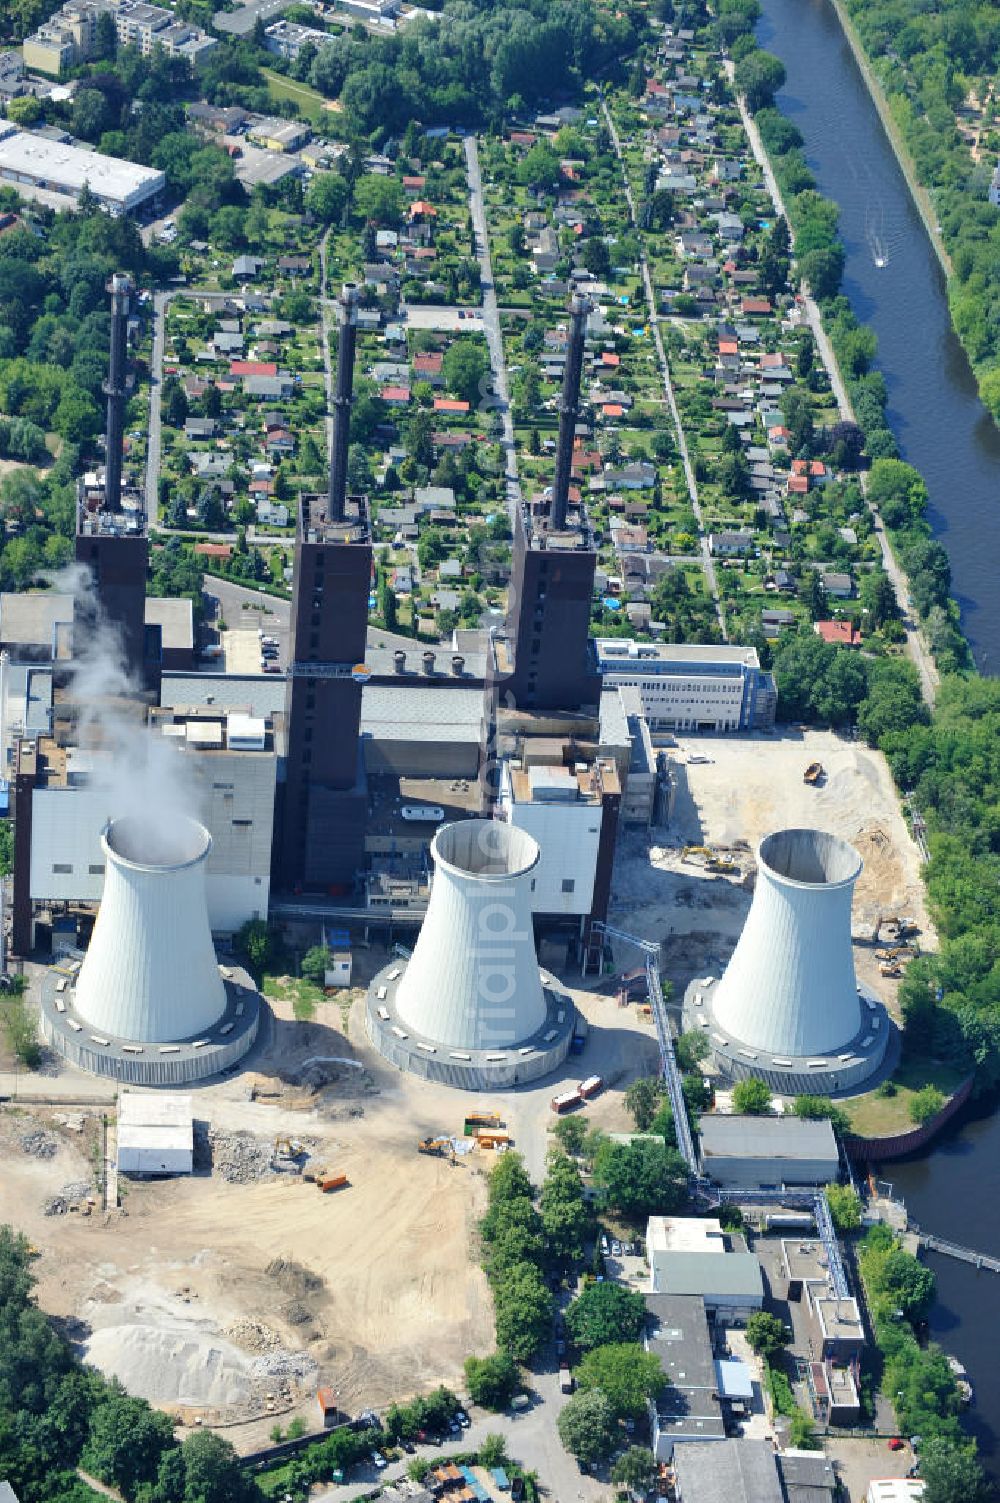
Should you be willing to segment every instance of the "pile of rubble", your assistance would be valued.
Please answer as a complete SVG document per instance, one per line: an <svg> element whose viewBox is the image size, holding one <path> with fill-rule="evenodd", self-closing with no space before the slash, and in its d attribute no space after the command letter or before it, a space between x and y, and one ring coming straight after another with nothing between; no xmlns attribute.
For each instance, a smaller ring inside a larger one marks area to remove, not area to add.
<svg viewBox="0 0 1000 1503"><path fill-rule="evenodd" d="M292 1380L299 1383L312 1383L315 1379L318 1369L316 1361L305 1352L296 1352L280 1349L256 1357L249 1367L253 1378L271 1380Z"/></svg>
<svg viewBox="0 0 1000 1503"><path fill-rule="evenodd" d="M218 1174L229 1183L245 1184L271 1177L273 1170L272 1161L273 1143L246 1131L224 1132L210 1128L196 1122L194 1132L194 1159L196 1168L209 1169Z"/></svg>
<svg viewBox="0 0 1000 1503"><path fill-rule="evenodd" d="M40 1159L48 1159L53 1158L57 1150L57 1141L39 1128L19 1138L19 1143L23 1152Z"/></svg>
<svg viewBox="0 0 1000 1503"><path fill-rule="evenodd" d="M59 1193L43 1202L43 1214L49 1216L66 1214L75 1206L82 1202L86 1204L91 1194L91 1185L87 1180L64 1185Z"/></svg>
<svg viewBox="0 0 1000 1503"><path fill-rule="evenodd" d="M257 1354L273 1353L280 1345L280 1338L274 1330L250 1317L241 1317L224 1330L224 1334L235 1344L245 1350Z"/></svg>

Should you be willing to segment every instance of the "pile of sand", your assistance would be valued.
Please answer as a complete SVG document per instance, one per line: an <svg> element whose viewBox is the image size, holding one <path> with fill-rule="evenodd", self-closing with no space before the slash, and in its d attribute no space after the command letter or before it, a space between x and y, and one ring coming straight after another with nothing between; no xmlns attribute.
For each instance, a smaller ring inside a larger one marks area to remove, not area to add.
<svg viewBox="0 0 1000 1503"><path fill-rule="evenodd" d="M157 1405L176 1404L189 1406L223 1408L244 1404L252 1397L248 1357L232 1344L194 1326L166 1328L150 1324L107 1325L93 1333L83 1345L82 1357L100 1369L107 1376L116 1376L130 1393Z"/></svg>

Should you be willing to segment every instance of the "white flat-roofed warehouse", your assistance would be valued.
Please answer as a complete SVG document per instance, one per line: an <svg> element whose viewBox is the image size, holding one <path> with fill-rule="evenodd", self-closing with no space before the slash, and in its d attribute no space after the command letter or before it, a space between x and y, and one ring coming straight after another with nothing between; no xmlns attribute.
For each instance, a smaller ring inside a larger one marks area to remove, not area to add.
<svg viewBox="0 0 1000 1503"><path fill-rule="evenodd" d="M805 1120L793 1117L769 1117L708 1114L702 1116L699 1127L701 1166L704 1174L720 1185L754 1188L771 1185L823 1185L836 1180L839 1172L839 1159L835 1135L829 1120Z"/></svg>
<svg viewBox="0 0 1000 1503"><path fill-rule="evenodd" d="M185 1094L126 1091L118 1098L117 1165L120 1174L191 1174L193 1167L193 1127L191 1095Z"/></svg>
<svg viewBox="0 0 1000 1503"><path fill-rule="evenodd" d="M41 136L28 131L14 130L0 138L0 180L66 198L66 208L75 205L85 184L104 207L115 216L130 214L164 190L166 181L164 172Z"/></svg>

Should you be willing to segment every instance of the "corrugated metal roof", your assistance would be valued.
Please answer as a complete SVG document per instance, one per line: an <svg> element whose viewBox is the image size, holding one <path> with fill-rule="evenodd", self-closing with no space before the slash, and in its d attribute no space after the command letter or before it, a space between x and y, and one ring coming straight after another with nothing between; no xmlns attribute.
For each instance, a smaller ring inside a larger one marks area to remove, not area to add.
<svg viewBox="0 0 1000 1503"><path fill-rule="evenodd" d="M699 1127L702 1157L706 1160L714 1156L733 1158L772 1158L776 1160L837 1158L837 1146L831 1123L827 1120L807 1120L794 1117L740 1116L720 1114L707 1114L702 1116Z"/></svg>

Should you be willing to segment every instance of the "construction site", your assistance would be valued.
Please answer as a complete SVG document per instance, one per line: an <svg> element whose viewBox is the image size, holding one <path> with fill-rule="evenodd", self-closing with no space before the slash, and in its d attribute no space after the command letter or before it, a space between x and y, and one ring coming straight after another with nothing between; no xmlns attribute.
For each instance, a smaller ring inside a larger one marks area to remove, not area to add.
<svg viewBox="0 0 1000 1503"><path fill-rule="evenodd" d="M493 1347L493 1305L480 1265L476 1226L485 1205L485 1175L498 1156L514 1146L539 1182L560 1101L586 1113L588 1123L614 1132L632 1127L622 1097L631 1079L658 1070L659 1050L641 972L642 951L613 938L600 965L558 979L577 1016L571 1050L546 1078L503 1090L466 1091L391 1065L370 1039L371 986L393 959L383 947L355 946L351 989L332 994L307 1021L295 1016L295 997L263 997L259 1037L239 1071L188 1085L192 1172L144 1178L117 1172L117 1084L47 1054L42 1072L15 1080L18 1098L0 1110L0 1137L8 1170L0 1184L0 1220L17 1222L35 1246L40 1306L60 1319L84 1357L187 1424L219 1426L243 1451L263 1442L276 1420L310 1416L318 1382L333 1388L349 1413L460 1379L464 1358ZM679 738L670 751L677 791L671 821L649 840L627 832L619 842L609 927L660 945L662 977L672 985L674 1014L693 977L722 974L747 918L756 878L754 851L767 833L790 824L830 833L853 846L864 862L853 893L853 952L858 980L892 1010L906 955L935 943L922 899L919 849L908 832L882 756L830 732L809 732L730 739ZM817 761L823 776L803 778Z"/></svg>
<svg viewBox="0 0 1000 1503"><path fill-rule="evenodd" d="M756 848L775 829L806 826L837 836L854 847L864 862L854 892L852 924L856 978L895 1011L898 986L908 960L922 949L936 949L936 939L926 908L921 873L922 852L908 829L883 755L833 731L783 728L782 733L728 739L678 736L669 753L676 786L672 818L664 838L650 848L636 840L624 843L618 855L610 920L620 928L662 941L662 969L678 999L694 977L720 974L742 930L756 880Z"/></svg>

